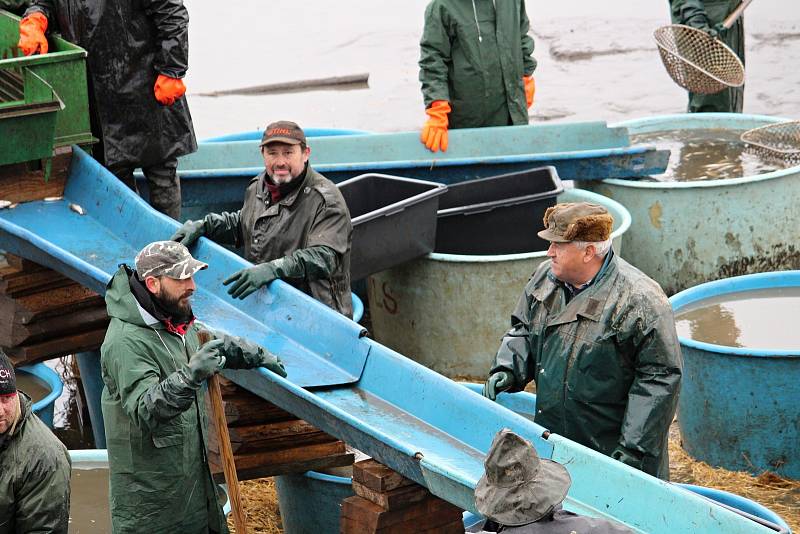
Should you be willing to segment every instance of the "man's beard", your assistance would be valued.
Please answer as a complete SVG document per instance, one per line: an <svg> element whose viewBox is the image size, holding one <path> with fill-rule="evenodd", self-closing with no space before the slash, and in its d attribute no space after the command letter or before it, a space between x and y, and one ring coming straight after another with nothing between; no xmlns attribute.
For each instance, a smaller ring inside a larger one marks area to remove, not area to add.
<svg viewBox="0 0 800 534"><path fill-rule="evenodd" d="M187 322L193 316L190 299L187 298L183 304L181 301L181 296L172 297L162 290L158 295L153 295L162 309L166 312L173 323L178 323Z"/></svg>

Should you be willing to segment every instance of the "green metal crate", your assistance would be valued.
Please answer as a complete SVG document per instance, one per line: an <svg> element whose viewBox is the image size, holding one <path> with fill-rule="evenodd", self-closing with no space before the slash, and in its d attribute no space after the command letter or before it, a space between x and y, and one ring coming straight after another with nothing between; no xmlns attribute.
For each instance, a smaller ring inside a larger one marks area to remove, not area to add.
<svg viewBox="0 0 800 534"><path fill-rule="evenodd" d="M63 103L63 108L56 112L54 136L52 147L68 146L73 144L86 145L96 142L91 133L86 72L86 51L79 47L57 36L49 36L49 54L24 56L18 48L20 18L6 11L0 10L0 71L10 71L20 77L27 71L37 76L54 91L57 98ZM7 163L0 159L0 164Z"/></svg>
<svg viewBox="0 0 800 534"><path fill-rule="evenodd" d="M29 68L0 70L0 147L0 164L4 165L42 159L49 161L53 151L53 142L58 113L64 109L64 105L48 83ZM49 164L45 173L47 178L49 168Z"/></svg>

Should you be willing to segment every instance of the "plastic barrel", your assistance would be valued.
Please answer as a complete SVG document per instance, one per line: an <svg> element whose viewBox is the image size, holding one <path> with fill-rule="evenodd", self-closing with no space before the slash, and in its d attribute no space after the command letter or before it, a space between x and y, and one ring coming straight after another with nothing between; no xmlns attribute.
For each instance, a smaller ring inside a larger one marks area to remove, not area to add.
<svg viewBox="0 0 800 534"><path fill-rule="evenodd" d="M800 350L796 347L783 350L762 350L716 345L680 337L684 362L682 385L678 408L678 419L685 449L694 458L731 470L746 470L757 474L768 470L789 478L800 479L800 431L797 402L800 397ZM683 306L728 293L770 288L800 287L800 271L785 271L742 276L702 284L677 294L669 300L677 313Z"/></svg>
<svg viewBox="0 0 800 534"><path fill-rule="evenodd" d="M59 375L52 369L42 363L32 364L15 369L17 373L27 373L41 380L49 387L50 391L45 397L32 404L32 410L48 427L53 428L54 408L54 403L61 395L63 391L63 383Z"/></svg>
<svg viewBox="0 0 800 534"><path fill-rule="evenodd" d="M654 182L613 179L579 182L578 185L618 201L630 211L634 224L621 240L627 260L659 283L669 295L700 283L727 277L768 271L800 268L800 257L795 248L800 239L800 225L796 224L797 199L800 194L800 165L786 169L753 176L692 182ZM720 113L699 113L659 116L620 123L614 126L628 127L630 135L672 130L713 128L743 131L784 120L766 116Z"/></svg>
<svg viewBox="0 0 800 534"><path fill-rule="evenodd" d="M350 478L310 471L304 474L280 476L275 477L275 481L284 532L288 534L339 532L341 501L354 495Z"/></svg>
<svg viewBox="0 0 800 534"><path fill-rule="evenodd" d="M106 445L106 441L104 429L104 422L101 407L101 396L104 385L101 374L100 363L100 350L91 351L76 353L75 357L78 364L82 385L87 403L93 434L95 446L100 449L104 449Z"/></svg>
<svg viewBox="0 0 800 534"><path fill-rule="evenodd" d="M108 454L106 449L84 449L80 450L68 450L72 463L72 469L109 469L108 458ZM226 516L231 512L230 502L227 495L227 489L225 484L218 485L219 491L224 492L225 496L225 503L223 506L223 512Z"/></svg>
<svg viewBox="0 0 800 534"><path fill-rule="evenodd" d="M520 254L486 255L444 254L435 252L417 260L372 275L368 281L368 298L375 338L383 344L446 376L485 376L502 337L509 327L509 318L526 283L539 264L547 259L545 249ZM593 202L605 206L615 218L613 237L615 250L620 253L620 239L630 226L630 215L620 203L578 188L565 191L556 198L558 202ZM535 233L536 227L521 227L517 231Z"/></svg>

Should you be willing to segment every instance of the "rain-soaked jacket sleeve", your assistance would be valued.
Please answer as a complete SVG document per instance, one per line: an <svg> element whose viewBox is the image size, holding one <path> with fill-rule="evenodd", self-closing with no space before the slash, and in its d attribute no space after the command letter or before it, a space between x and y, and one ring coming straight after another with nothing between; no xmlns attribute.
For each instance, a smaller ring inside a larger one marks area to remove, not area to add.
<svg viewBox="0 0 800 534"><path fill-rule="evenodd" d="M61 461L53 455L49 447L42 445L41 455L27 459L27 471L15 496L16 506L15 520L17 533L36 533L67 534L69 521L70 491L70 460Z"/></svg>
<svg viewBox="0 0 800 534"><path fill-rule="evenodd" d="M710 25L708 16L702 0L670 0L670 7L673 21L680 24L684 24L700 29L709 27Z"/></svg>
<svg viewBox="0 0 800 534"><path fill-rule="evenodd" d="M243 240L243 235L241 229L241 210L234 212L211 213L205 216L203 220L205 227L205 236L220 244L242 246Z"/></svg>
<svg viewBox="0 0 800 534"><path fill-rule="evenodd" d="M195 393L199 386L192 381L185 370L179 369L160 381L160 370L155 358L149 355L149 349L142 344L122 338L119 342L108 345L103 361L107 373L114 381L113 388L118 392L123 410L133 423L140 428L153 432L159 425L172 419L188 409L195 400Z"/></svg>
<svg viewBox="0 0 800 534"><path fill-rule="evenodd" d="M513 377L513 384L508 391L513 392L520 391L534 378L532 372L535 367L537 356L530 345L530 301L531 297L527 287L518 301L516 308L511 317L511 328L503 338L488 376L501 370L511 373Z"/></svg>
<svg viewBox="0 0 800 534"><path fill-rule="evenodd" d="M521 1L520 24L521 47L523 58L523 72L525 76L529 76L533 74L537 64L536 60L533 58L534 44L533 38L529 34L530 24L527 14L524 0Z"/></svg>
<svg viewBox="0 0 800 534"><path fill-rule="evenodd" d="M142 0L142 5L147 15L154 23L157 29L159 45L155 58L154 68L159 73L174 78L183 78L188 68L188 25L189 19L188 12L184 5L182 0Z"/></svg>
<svg viewBox="0 0 800 534"><path fill-rule="evenodd" d="M652 310L656 317L638 329L633 340L638 346L636 357L634 380L629 390L627 406L621 427L620 445L651 457L659 457L665 453L662 448L676 409L682 372L682 357L671 310L666 303L664 310Z"/></svg>
<svg viewBox="0 0 800 534"><path fill-rule="evenodd" d="M432 102L438 100L450 101L448 81L448 67L451 60L451 43L446 24L447 13L441 3L434 1L429 4L425 12L425 23L422 37L420 42L419 79L421 83L424 102L426 108L430 107Z"/></svg>
<svg viewBox="0 0 800 534"><path fill-rule="evenodd" d="M296 279L303 278L307 280L316 280L330 278L340 262L339 257L333 249L324 245L320 245L302 249L298 249L288 256L271 261L277 275L280 279Z"/></svg>

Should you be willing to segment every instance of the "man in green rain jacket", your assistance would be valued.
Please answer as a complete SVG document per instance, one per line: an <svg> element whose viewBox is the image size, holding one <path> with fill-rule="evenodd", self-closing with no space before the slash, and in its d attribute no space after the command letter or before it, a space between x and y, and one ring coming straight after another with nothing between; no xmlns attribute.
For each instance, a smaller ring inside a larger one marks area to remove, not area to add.
<svg viewBox="0 0 800 534"><path fill-rule="evenodd" d="M431 151L447 150L447 128L468 128L528 124L528 110L533 102L535 87L533 78L536 62L532 56L534 41L528 34L529 23L524 0L433 0L426 8L424 29L420 44L419 76L428 120L423 130L422 140Z"/></svg>
<svg viewBox="0 0 800 534"><path fill-rule="evenodd" d="M494 361L483 394L493 400L499 391L520 391L531 381L535 381L537 390L535 422L554 432L660 478L668 479L667 433L676 409L681 376L682 360L670 304L658 284L613 253L610 237L613 219L603 206L585 203L560 204L548 209L544 218L545 229L538 235L551 242L548 252L549 260L540 265L526 286L512 317L512 327L504 337Z"/></svg>
<svg viewBox="0 0 800 534"><path fill-rule="evenodd" d="M706 31L713 36L717 36L738 55L743 64L745 60L745 47L743 21L741 16L730 29L726 30L722 27L722 21L740 4L739 0L670 0L672 23L686 25ZM744 86L734 88L728 88L715 94L707 94L689 93L688 111L693 113L698 112L732 112L741 113L743 108L743 100Z"/></svg>
<svg viewBox="0 0 800 534"><path fill-rule="evenodd" d="M0 349L0 534L42 533L55 534L67 534L69 522L70 494L70 472L71 462L66 448L32 410L32 402L29 396L16 388L16 374L9 358Z"/></svg>
<svg viewBox="0 0 800 534"><path fill-rule="evenodd" d="M285 377L281 361L262 348L232 336L222 336L199 346L198 329L192 314L190 300L195 288L192 275L208 266L194 259L183 245L168 240L149 244L137 255L135 272L123 265L110 282L105 299L111 320L101 351L101 369L104 385L101 405L104 419L110 470L110 503L113 533L117 534L142 532L196 534L228 532L206 457L207 431L203 382L222 368L250 368L263 366Z"/></svg>

